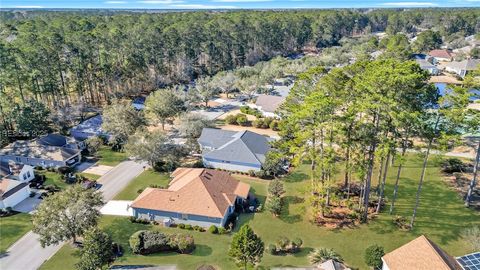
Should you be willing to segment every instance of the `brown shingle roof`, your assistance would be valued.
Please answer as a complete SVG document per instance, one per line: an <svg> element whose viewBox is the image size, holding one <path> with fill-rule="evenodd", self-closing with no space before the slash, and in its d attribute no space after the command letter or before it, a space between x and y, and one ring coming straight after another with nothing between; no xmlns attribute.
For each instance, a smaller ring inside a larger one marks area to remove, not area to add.
<svg viewBox="0 0 480 270"><path fill-rule="evenodd" d="M260 107L263 111L268 112L275 112L284 101L285 97L280 96L266 95L262 94L258 96L255 104Z"/></svg>
<svg viewBox="0 0 480 270"><path fill-rule="evenodd" d="M406 244L382 257L390 270L406 270L410 269L423 270L428 270L432 269L439 270L460 270L462 269L458 262L439 247L433 242L423 235Z"/></svg>
<svg viewBox="0 0 480 270"><path fill-rule="evenodd" d="M436 49L429 52L429 55L433 57L443 58L447 58L448 59L453 57L455 55L450 51L448 50Z"/></svg>
<svg viewBox="0 0 480 270"><path fill-rule="evenodd" d="M212 217L223 217L228 207L234 204L237 196L247 198L250 186L235 179L227 172L198 168L179 168L171 174L173 178L168 189L147 188L136 198L132 204L132 208L139 208L198 215Z"/></svg>

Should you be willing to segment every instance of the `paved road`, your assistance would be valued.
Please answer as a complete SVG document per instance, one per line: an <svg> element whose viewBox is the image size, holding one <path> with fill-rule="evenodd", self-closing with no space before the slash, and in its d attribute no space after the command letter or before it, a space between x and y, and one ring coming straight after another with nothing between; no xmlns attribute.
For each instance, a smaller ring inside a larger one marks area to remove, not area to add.
<svg viewBox="0 0 480 270"><path fill-rule="evenodd" d="M0 270L34 270L39 268L43 262L47 260L57 252L61 248L62 244L55 246L51 246L44 248L42 248L38 240L38 236L31 231L26 234L7 250L7 253L0 255ZM144 169L143 165L132 161L124 161L99 179L98 181L101 185L100 189L103 193L105 201L110 200L119 192L128 185L128 183L141 173Z"/></svg>

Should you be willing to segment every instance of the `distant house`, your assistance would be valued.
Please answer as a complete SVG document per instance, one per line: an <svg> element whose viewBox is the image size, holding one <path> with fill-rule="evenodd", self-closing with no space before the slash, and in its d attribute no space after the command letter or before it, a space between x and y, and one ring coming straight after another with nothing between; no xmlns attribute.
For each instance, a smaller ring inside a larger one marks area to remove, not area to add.
<svg viewBox="0 0 480 270"><path fill-rule="evenodd" d="M146 97L141 96L136 98L132 101L132 106L137 110L142 110L146 107L145 106Z"/></svg>
<svg viewBox="0 0 480 270"><path fill-rule="evenodd" d="M466 59L468 60L460 61L454 61L445 65L445 69L446 71L454 73L461 77L465 77L467 73L477 69L478 68L479 68L480 63L480 59Z"/></svg>
<svg viewBox="0 0 480 270"><path fill-rule="evenodd" d="M24 141L18 140L0 149L0 160L26 164L31 166L54 167L69 166L73 166L77 164L81 161L81 150L77 149L47 145L42 144L42 140L36 140Z"/></svg>
<svg viewBox="0 0 480 270"><path fill-rule="evenodd" d="M396 249L382 257L383 267L382 265L382 270L403 270L407 269L428 270L432 269L439 270L462 270L462 268L458 262L433 242L423 235Z"/></svg>
<svg viewBox="0 0 480 270"><path fill-rule="evenodd" d="M4 160L0 160L0 178L7 178L23 182L28 182L34 179L34 170L32 166L20 163L16 163L12 161Z"/></svg>
<svg viewBox="0 0 480 270"><path fill-rule="evenodd" d="M3 209L16 206L19 203L28 198L31 192L28 182L24 182L11 179L7 178L0 178L0 209Z"/></svg>
<svg viewBox="0 0 480 270"><path fill-rule="evenodd" d="M431 74L433 75L437 75L441 72L439 70L436 66L424 59L415 59L415 60L422 70L426 70L427 71Z"/></svg>
<svg viewBox="0 0 480 270"><path fill-rule="evenodd" d="M434 64L438 63L439 62L452 61L453 58L455 54L450 50L444 49L436 49L429 52L428 55L434 59Z"/></svg>
<svg viewBox="0 0 480 270"><path fill-rule="evenodd" d="M285 97L281 96L267 95L262 94L257 97L255 104L253 107L258 109L265 117L278 117L276 113L275 114L276 111L285 100Z"/></svg>
<svg viewBox="0 0 480 270"><path fill-rule="evenodd" d="M108 134L102 130L101 125L102 127L103 119L101 115L96 116L88 119L84 121L78 125L72 128L70 132L73 137L77 140L79 141L83 141L91 137L96 136L108 136Z"/></svg>
<svg viewBox="0 0 480 270"><path fill-rule="evenodd" d="M260 171L263 164L267 153L271 148L269 143L271 139L265 136L249 131L233 131L211 128L204 128L198 141L202 150L202 155L203 163L205 167L222 169L245 172L251 171Z"/></svg>
<svg viewBox="0 0 480 270"><path fill-rule="evenodd" d="M170 175L173 177L167 189L155 188L147 188L135 199L131 205L135 217L140 219L153 220L160 222L166 222L181 223L208 227L212 225L220 226L224 226L230 214L234 213L236 205L241 205L248 199L250 186L235 179L228 172L199 168L179 168Z"/></svg>

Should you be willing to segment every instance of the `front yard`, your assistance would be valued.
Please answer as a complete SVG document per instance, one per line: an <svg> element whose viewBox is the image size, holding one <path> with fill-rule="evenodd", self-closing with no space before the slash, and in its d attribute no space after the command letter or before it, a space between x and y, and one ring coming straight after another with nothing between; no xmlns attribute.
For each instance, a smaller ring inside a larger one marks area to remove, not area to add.
<svg viewBox="0 0 480 270"><path fill-rule="evenodd" d="M114 200L134 200L143 190L151 185L155 185L161 187L167 187L169 180L169 175L166 173L159 173L152 170L147 170L143 172L128 185L125 189L115 196Z"/></svg>
<svg viewBox="0 0 480 270"><path fill-rule="evenodd" d="M125 152L121 152L113 151L110 146L106 145L100 147L100 148L96 154L96 156L99 160L98 159L98 164L101 165L112 166L112 167L117 165L128 158L127 154Z"/></svg>
<svg viewBox="0 0 480 270"><path fill-rule="evenodd" d="M6 217L0 217L0 254L6 252L6 250L26 233L31 230L32 224L30 219L30 215L25 213L14 213L16 214Z"/></svg>
<svg viewBox="0 0 480 270"><path fill-rule="evenodd" d="M368 224L351 229L328 229L311 224L305 214L305 203L303 199L309 185L307 165L301 166L292 174L284 179L286 191L285 198L285 206L282 214L277 219L266 211L259 213L241 215L240 224L249 223L257 234L261 237L267 246L281 236L286 236L291 239L298 237L302 239L304 244L301 252L293 255L273 256L265 252L260 269L267 269L274 266L309 266L307 255L312 249L322 247L332 248L340 254L348 265L362 269L368 269L363 260L364 250L371 244L380 244L387 253L424 233L453 256L463 255L471 251L461 237L462 230L480 222L480 214L464 207L461 198L444 181L437 166L432 161L427 171L415 228L410 232L400 231L392 224L392 217L384 211L379 217ZM148 264L152 265L177 264L180 269L193 269L203 264L212 264L221 269L236 269L227 254L231 239L230 235L213 235L207 232L187 231L194 236L197 248L192 255L180 255L176 253L163 253L146 256L133 255L130 251L127 241L131 234L140 229L153 229L165 231L188 232L175 228L163 228L158 226L134 224L124 217L103 216L99 225L112 235L113 239L124 247L125 254L114 263L119 264ZM421 167L421 157L411 155L401 178L396 214L410 217L415 200L415 194ZM76 257L70 245L65 245L59 252L43 265L41 269L73 269ZM138 189L153 183L157 184L168 180L148 171L141 175L115 199L132 199L136 197ZM237 176L241 180L250 184L253 192L263 204L267 191L268 181L251 179L247 177ZM390 171L385 195L391 199L395 171L393 167Z"/></svg>

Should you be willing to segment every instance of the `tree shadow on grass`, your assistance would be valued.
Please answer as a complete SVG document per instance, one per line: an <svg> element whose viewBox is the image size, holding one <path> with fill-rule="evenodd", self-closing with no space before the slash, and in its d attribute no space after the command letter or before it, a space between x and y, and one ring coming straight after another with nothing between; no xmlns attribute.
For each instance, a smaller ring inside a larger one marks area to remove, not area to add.
<svg viewBox="0 0 480 270"><path fill-rule="evenodd" d="M291 183L297 182L301 182L307 179L308 179L309 176L306 174L302 172L294 172L284 178L282 179L286 182Z"/></svg>
<svg viewBox="0 0 480 270"><path fill-rule="evenodd" d="M284 222L292 224L295 223L302 221L302 217L300 214L296 214L290 215L290 209L289 209L291 204L296 204L303 203L304 199L300 197L296 196L286 196L282 198L283 205L282 208L282 212L279 217Z"/></svg>
<svg viewBox="0 0 480 270"><path fill-rule="evenodd" d="M194 252L190 255L194 256L205 257L211 255L213 250L212 249L210 246L201 244L196 244L195 247L196 245Z"/></svg>

